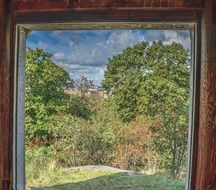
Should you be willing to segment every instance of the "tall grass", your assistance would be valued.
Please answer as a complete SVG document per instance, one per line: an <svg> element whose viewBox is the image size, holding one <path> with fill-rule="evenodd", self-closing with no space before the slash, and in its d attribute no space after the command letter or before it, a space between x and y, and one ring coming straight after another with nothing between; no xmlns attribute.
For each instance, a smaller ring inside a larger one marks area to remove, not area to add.
<svg viewBox="0 0 216 190"><path fill-rule="evenodd" d="M45 189L56 190L67 190L71 189L76 190L120 190L124 189L139 190L178 190L184 190L184 185L182 181L169 179L163 176L158 174L152 175L129 175L126 173L115 173L108 171L99 171L81 170L83 169L75 170L69 170L71 169L61 167L55 160L55 156L50 148L44 148L32 149L26 151L26 170L27 186L27 190L29 190L33 187L48 187Z"/></svg>

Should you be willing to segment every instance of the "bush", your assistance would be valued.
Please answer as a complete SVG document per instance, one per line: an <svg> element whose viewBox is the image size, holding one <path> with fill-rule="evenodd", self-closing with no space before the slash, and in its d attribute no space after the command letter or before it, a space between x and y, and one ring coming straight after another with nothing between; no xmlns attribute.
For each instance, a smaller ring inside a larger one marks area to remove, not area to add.
<svg viewBox="0 0 216 190"><path fill-rule="evenodd" d="M92 115L91 108L93 101L92 103L91 99L85 96L80 96L70 95L70 100L68 102L68 106L67 113L71 115L85 119L89 119L91 116Z"/></svg>
<svg viewBox="0 0 216 190"><path fill-rule="evenodd" d="M158 157L154 149L153 142L153 135L150 129L150 122L145 118L138 118L133 122L132 122L127 126L122 126L117 130L118 142L115 146L113 154L114 154L114 157L112 165L119 168L135 170L144 170L157 169Z"/></svg>
<svg viewBox="0 0 216 190"><path fill-rule="evenodd" d="M76 117L69 115L57 115L53 120L50 126L50 130L52 134L54 140L52 145L55 152L56 158L56 159L61 165L66 166L76 166L77 161L76 159L80 160L79 159L79 157L83 157L83 155L75 156L77 155L78 143L81 137L81 135L83 128L85 128L86 124L86 120Z"/></svg>
<svg viewBox="0 0 216 190"><path fill-rule="evenodd" d="M55 140L53 145L58 162L65 166L76 166L90 164L105 164L108 162L110 153L112 150L116 138L112 129L105 126L94 121L92 122L69 115L65 115L63 116L59 116L55 118L51 127L50 128Z"/></svg>
<svg viewBox="0 0 216 190"><path fill-rule="evenodd" d="M30 147L32 148L27 148L26 153L26 176L28 180L38 180L42 176L44 171L47 171L48 167L54 164L56 168L56 166L53 161L55 156L53 153L54 153L53 149L50 147ZM47 164L50 163L50 165ZM54 166L52 167L53 169L54 167Z"/></svg>
<svg viewBox="0 0 216 190"><path fill-rule="evenodd" d="M157 155L153 148L153 135L151 131L151 122L147 119L143 117L138 118L129 124L122 123L118 118L118 116L113 108L106 101L98 100L92 110L93 115L90 120L87 120L70 115L59 115L54 118L51 125L49 127L53 138L52 141L53 142L52 146L55 153L57 162L63 166L67 166L94 165L108 165L124 169L141 170L153 168L157 168Z"/></svg>

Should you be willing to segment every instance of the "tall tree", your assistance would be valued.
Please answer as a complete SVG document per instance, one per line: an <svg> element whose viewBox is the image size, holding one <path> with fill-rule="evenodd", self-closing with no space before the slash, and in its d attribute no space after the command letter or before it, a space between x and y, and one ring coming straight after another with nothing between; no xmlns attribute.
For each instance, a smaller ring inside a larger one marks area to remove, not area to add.
<svg viewBox="0 0 216 190"><path fill-rule="evenodd" d="M163 167L169 170L172 177L176 177L181 169L184 165L185 161L187 146L188 115L189 105L189 87L190 65L188 53L181 44L175 43L169 45L165 45L161 42L155 42L151 45L145 42L143 42L132 47L127 48L120 54L115 56L111 59L109 59L105 73L105 78L103 82L104 87L108 90L112 90L113 98L123 121L131 121L140 115L144 115L154 120L159 118L162 127L158 129L157 126L152 126L152 130L157 129L155 133L155 142L157 151L160 153Z"/></svg>
<svg viewBox="0 0 216 190"><path fill-rule="evenodd" d="M52 115L65 110L67 108L65 107L67 100L70 98L64 92L64 88L68 85L73 83L68 74L63 68L55 64L51 59L51 54L47 53L41 49L37 49L33 50L29 48L26 53L26 84L25 88L26 92L25 100L26 122L26 134L27 138L32 138L36 136L40 136L41 137L49 135L46 124Z"/></svg>
<svg viewBox="0 0 216 190"><path fill-rule="evenodd" d="M133 47L125 49L121 54L114 56L110 59L108 61L104 79L102 82L103 87L109 92L113 95L113 99L117 107L118 112L123 121L128 122L132 120L136 117L138 111L137 108L139 97L139 91L141 83L143 79L144 71L145 73L144 66L143 57L144 51L148 48L149 44L145 42L141 42L143 43L138 44Z"/></svg>

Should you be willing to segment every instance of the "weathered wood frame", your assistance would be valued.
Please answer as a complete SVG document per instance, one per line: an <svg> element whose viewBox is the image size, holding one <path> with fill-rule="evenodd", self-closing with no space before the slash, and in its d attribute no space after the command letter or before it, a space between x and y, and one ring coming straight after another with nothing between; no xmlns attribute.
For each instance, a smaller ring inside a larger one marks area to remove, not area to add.
<svg viewBox="0 0 216 190"><path fill-rule="evenodd" d="M139 21L143 18L137 18L138 22L133 18L131 21L127 18L124 22L116 20L111 22L108 20L103 20L103 22L96 20L98 22L91 22L95 20L90 20L87 22L85 21L80 24L80 20L74 20L77 22L73 24L73 19L71 24L68 19L65 24L65 18L63 22L57 23L51 23L35 22L25 20L25 22L18 22L18 30L23 27L26 31L29 30L53 30L64 29L62 30L69 29L102 29L107 27L117 29L115 28L128 29L138 29L142 28L149 29L187 29L191 31L192 43L192 49L193 51L192 56L194 56L192 60L193 64L192 68L194 72L192 74L193 79L192 80L191 91L192 89L191 98L191 111L190 125L191 123L190 129L189 137L190 135L189 143L192 147L197 146L193 143L196 142L196 138L194 135L197 129L195 126L196 121L194 116L196 103L195 98L196 89L198 88L196 78L196 73L197 73L196 69L199 68L199 64L196 61L195 55L197 55L196 40L198 36L197 29L197 20L193 19L187 22L182 22L182 20L178 20L174 22L172 21L158 21L154 20L146 22L146 18L143 23ZM187 181L187 190L192 189L193 178L192 173L194 173L192 165L192 161L193 149L189 149L190 154L188 164L189 162ZM22 162L23 157L21 155L19 159L21 164L15 171L23 172L24 166ZM20 190L18 187L22 187L22 183L18 183L18 186L14 183L14 187L16 187ZM18 181L24 181L20 175ZM16 55L23 55L23 53L19 53ZM20 100L23 98L19 97L16 99ZM21 108L22 108L23 101L21 101ZM24 88L20 88L22 93ZM18 154L14 155L17 159ZM23 150L23 146L19 148ZM22 80L23 82L23 77L20 77ZM20 60L17 57L16 60ZM24 113L22 109L21 113ZM16 113L20 113L20 111L19 111ZM20 65L23 67L23 64ZM21 50L24 51L24 49ZM22 131L22 126L21 129ZM18 152L20 151L15 151Z"/></svg>
<svg viewBox="0 0 216 190"><path fill-rule="evenodd" d="M103 22L104 21L139 21L143 22L147 21L152 22L170 21L175 22L181 21L186 22L197 22L197 53L196 57L197 61L196 76L196 91L194 113L194 124L197 128L194 132L193 161L191 166L192 168L191 190L212 190L216 189L216 111L216 16L216 0L115 0L85 0L87 1L76 0L0 0L0 190L11 190L13 182L12 162L13 124L14 120L13 116L14 104L14 73L15 63L14 65L16 24L17 23L69 22L74 21L84 22L95 21Z"/></svg>

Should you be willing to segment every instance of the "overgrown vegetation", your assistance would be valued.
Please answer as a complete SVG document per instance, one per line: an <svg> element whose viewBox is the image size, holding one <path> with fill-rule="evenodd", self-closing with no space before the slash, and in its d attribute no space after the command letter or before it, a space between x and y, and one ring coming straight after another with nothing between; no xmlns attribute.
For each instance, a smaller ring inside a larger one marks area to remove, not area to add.
<svg viewBox="0 0 216 190"><path fill-rule="evenodd" d="M153 42L153 44L143 42L127 49L120 54L115 56L108 60L103 86L108 94L107 98L92 98L86 95L88 89L93 86L93 82L84 77L77 81L71 79L66 71L52 62L51 55L40 49L33 50L28 49L26 59L26 148L27 178L28 184L43 183L43 172L50 176L52 172L62 175L73 175L63 173L62 168L84 165L107 165L123 169L155 173L160 173L172 178L180 178L185 172L186 159L189 98L189 77L190 69L188 53L181 44L174 43L170 45L165 45L161 42ZM152 182L146 182L151 179L147 176L138 177L136 180L142 185L152 183L155 178L158 182L166 178L156 176L152 176ZM65 88L75 88L79 89L80 94L71 94L65 93ZM182 189L182 185L175 182L171 189ZM134 180L124 176L119 176L127 186L127 181ZM43 184L55 184L51 181L56 179L52 177ZM148 186L156 188L161 185L156 182L155 186ZM51 163L52 166L47 167L45 163ZM167 186L162 189L170 189L168 184ZM63 186L57 189L64 189Z"/></svg>
<svg viewBox="0 0 216 190"><path fill-rule="evenodd" d="M184 184L176 180L172 180L160 175L137 175L131 176L125 173L115 173L104 171L98 171L94 172L86 170L66 171L61 170L63 169L59 169L54 172L48 174L46 178L44 176L36 180L32 184L32 186L37 187L36 189L40 190L40 187L47 187L42 189L51 190L94 190L98 189L103 190L118 190L122 189L133 190L149 190L153 189L162 190L184 190ZM47 170L43 172L47 174Z"/></svg>

